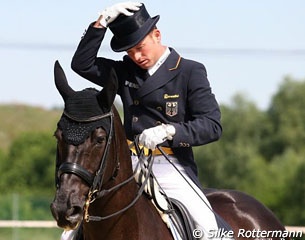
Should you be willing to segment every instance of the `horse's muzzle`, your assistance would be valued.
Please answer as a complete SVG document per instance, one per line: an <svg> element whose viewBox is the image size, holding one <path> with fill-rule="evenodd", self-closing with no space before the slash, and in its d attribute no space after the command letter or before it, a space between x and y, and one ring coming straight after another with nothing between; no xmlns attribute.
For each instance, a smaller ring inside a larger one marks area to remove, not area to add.
<svg viewBox="0 0 305 240"><path fill-rule="evenodd" d="M67 230L73 229L77 228L78 224L82 221L83 215L83 210L82 206L76 205L69 207L67 205L59 204L59 203L55 201L53 202L52 202L50 206L52 214L57 223L58 226Z"/></svg>

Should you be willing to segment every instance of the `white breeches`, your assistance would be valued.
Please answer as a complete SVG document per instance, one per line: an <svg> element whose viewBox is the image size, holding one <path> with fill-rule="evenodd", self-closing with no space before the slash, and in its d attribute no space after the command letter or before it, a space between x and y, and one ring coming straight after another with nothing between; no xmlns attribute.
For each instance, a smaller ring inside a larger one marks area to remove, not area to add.
<svg viewBox="0 0 305 240"><path fill-rule="evenodd" d="M203 236L208 236L208 233L212 230L217 230L218 228L215 217L214 213L211 211L211 207L206 197L202 192L193 182L188 176L182 166L174 156L168 156L179 170L181 172L179 173L162 155L154 156L153 172L157 179L161 187L168 197L176 199L183 203L198 225L203 234ZM133 167L135 167L138 160L137 156L132 156ZM203 237L197 239L207 239ZM180 174L183 174L183 178ZM194 188L196 192L193 190Z"/></svg>

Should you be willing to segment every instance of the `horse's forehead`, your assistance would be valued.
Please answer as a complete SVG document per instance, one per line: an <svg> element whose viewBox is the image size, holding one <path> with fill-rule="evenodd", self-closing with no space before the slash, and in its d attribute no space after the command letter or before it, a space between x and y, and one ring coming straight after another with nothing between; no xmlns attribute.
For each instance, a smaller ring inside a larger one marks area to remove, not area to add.
<svg viewBox="0 0 305 240"><path fill-rule="evenodd" d="M76 146L82 144L90 135L96 128L102 127L107 133L108 134L110 127L110 123L109 119L106 118L95 121L89 122L77 122L70 119L64 115L63 114L58 124L58 128L62 130L62 133L63 137L68 144L71 144Z"/></svg>
<svg viewBox="0 0 305 240"><path fill-rule="evenodd" d="M74 94L68 97L65 101L65 106L64 113L58 123L58 127L62 130L63 137L68 144L78 145L84 142L89 135L90 135L92 131L101 126L108 134L110 127L110 118L103 118L98 120L92 121L88 121L88 119L104 115L105 114L104 109L101 108L98 102L97 96L98 92L97 90L92 88L88 88L81 91L74 92Z"/></svg>

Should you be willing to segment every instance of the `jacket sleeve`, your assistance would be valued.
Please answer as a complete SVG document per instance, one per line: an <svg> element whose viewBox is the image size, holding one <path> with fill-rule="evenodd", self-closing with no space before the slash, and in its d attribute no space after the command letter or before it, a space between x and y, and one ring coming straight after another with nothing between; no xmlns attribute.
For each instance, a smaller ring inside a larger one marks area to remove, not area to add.
<svg viewBox="0 0 305 240"><path fill-rule="evenodd" d="M221 117L220 108L212 91L207 76L206 70L203 64L191 61L191 64L187 65L187 69L185 72L187 80L186 112L185 121L178 123L172 123L177 130L172 142L172 147L186 147L202 145L218 140L222 134Z"/></svg>
<svg viewBox="0 0 305 240"><path fill-rule="evenodd" d="M105 83L109 78L111 68L114 68L116 70L120 68L121 61L116 61L108 59L101 57L97 57L97 55L106 32L106 28L94 28L92 22L84 34L82 38L72 59L71 68L78 74L88 80L98 85L103 87ZM115 72L119 75L118 71Z"/></svg>

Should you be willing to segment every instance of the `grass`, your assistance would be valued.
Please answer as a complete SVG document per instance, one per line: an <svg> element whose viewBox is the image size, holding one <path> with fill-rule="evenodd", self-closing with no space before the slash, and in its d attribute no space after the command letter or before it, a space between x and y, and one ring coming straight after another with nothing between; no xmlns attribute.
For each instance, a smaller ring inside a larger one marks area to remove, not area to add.
<svg viewBox="0 0 305 240"><path fill-rule="evenodd" d="M0 105L0 149L7 150L12 142L20 133L25 132L51 132L55 130L57 121L58 121L62 112L62 109L58 110L48 110L43 108L24 105L19 104L11 105L13 104L8 105L2 104L4 105Z"/></svg>

